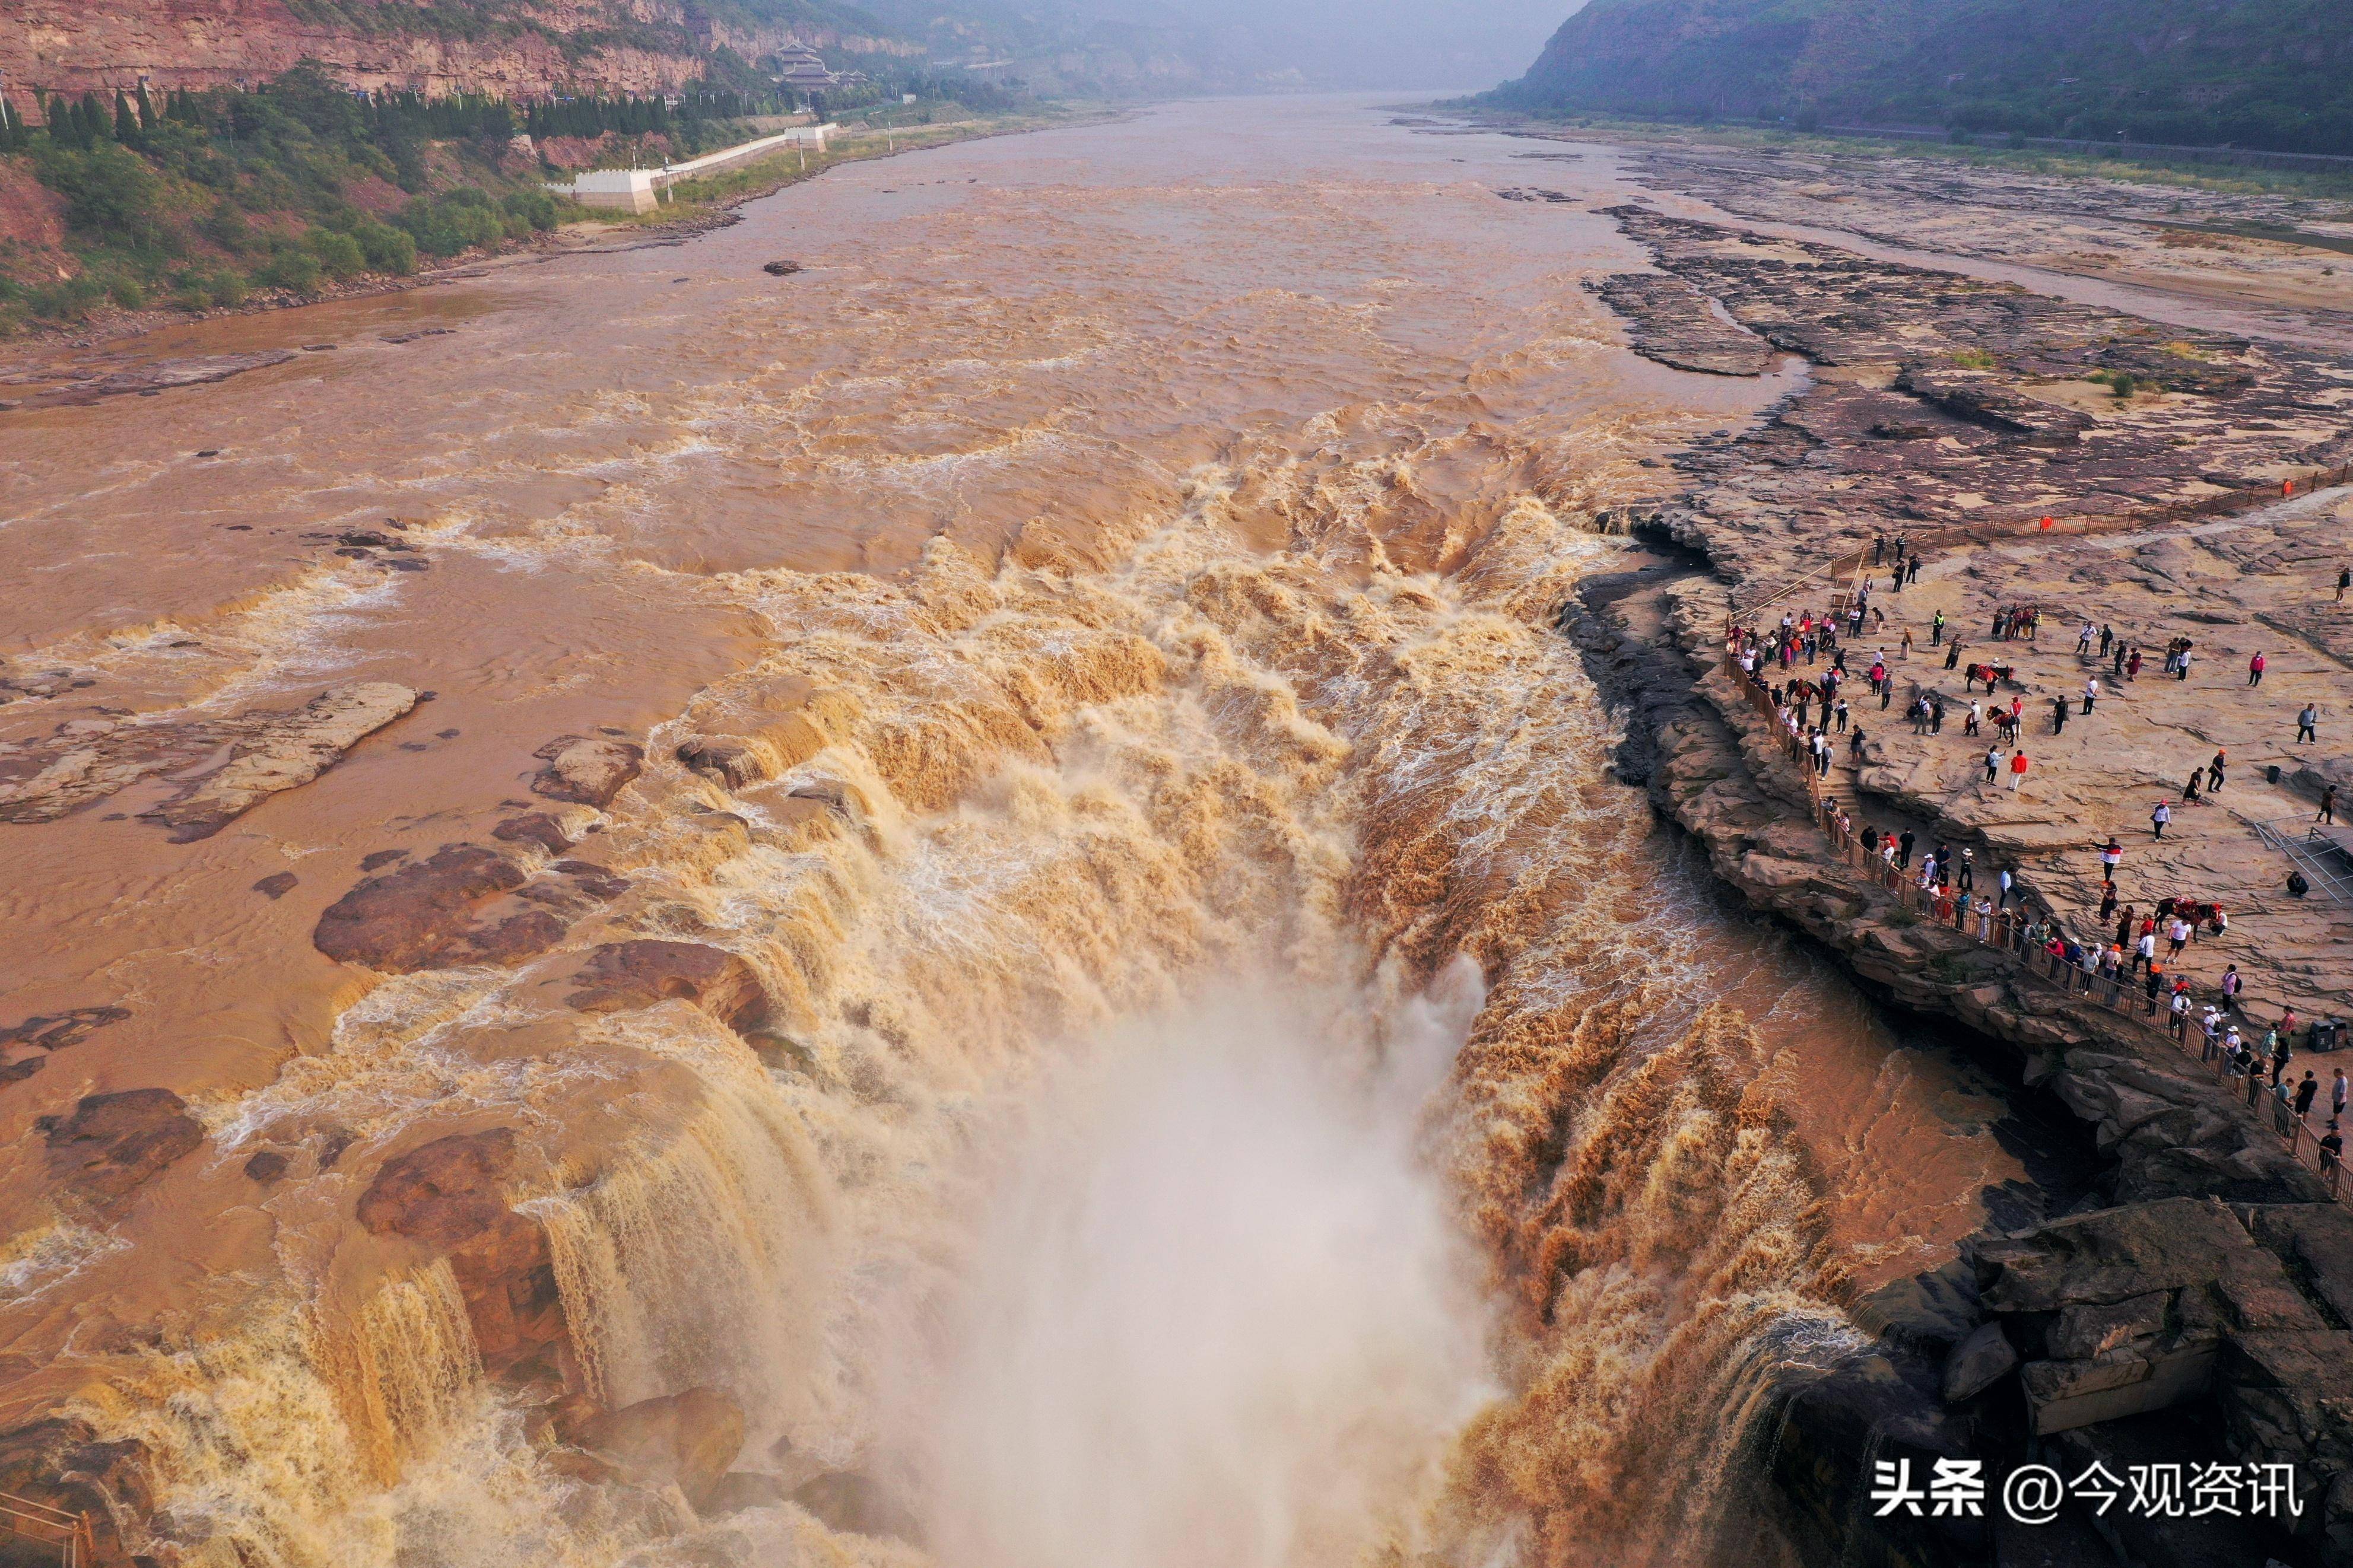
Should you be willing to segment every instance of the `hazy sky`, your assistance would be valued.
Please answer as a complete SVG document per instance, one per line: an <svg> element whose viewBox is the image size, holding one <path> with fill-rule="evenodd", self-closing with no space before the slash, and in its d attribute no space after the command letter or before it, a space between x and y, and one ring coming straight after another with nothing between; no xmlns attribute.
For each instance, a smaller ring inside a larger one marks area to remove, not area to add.
<svg viewBox="0 0 2353 1568"><path fill-rule="evenodd" d="M1045 24L1045 34L1069 37L1071 26L1087 20L1141 23L1163 34L1180 33L1195 45L1214 41L1214 49L1187 47L1188 54L1215 53L1229 67L1245 67L1250 73L1294 70L1311 86L1482 89L1525 72L1551 34L1583 0L980 0L972 9ZM885 2L874 8L888 13L904 6Z"/></svg>
<svg viewBox="0 0 2353 1568"><path fill-rule="evenodd" d="M1269 41L1310 76L1345 77L1365 86L1482 89L1524 73L1577 0L1176 0L1171 9L1230 22L1276 36ZM1157 9L1154 0L1113 0Z"/></svg>

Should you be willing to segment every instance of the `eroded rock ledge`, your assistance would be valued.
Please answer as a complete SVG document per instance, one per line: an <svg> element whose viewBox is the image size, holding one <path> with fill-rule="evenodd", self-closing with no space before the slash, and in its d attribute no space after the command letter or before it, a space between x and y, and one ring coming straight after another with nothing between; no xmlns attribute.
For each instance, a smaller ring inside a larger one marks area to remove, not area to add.
<svg viewBox="0 0 2353 1568"><path fill-rule="evenodd" d="M1768 1460L1786 1518L1810 1558L1954 1564L2021 1561L1985 1521L1877 1520L1866 1500L1873 1458L1979 1458L1996 1477L2031 1456L2073 1476L2091 1462L2293 1464L2304 1513L2288 1529L2250 1520L2099 1521L2071 1513L2036 1547L2066 1561L2353 1563L2353 1219L2241 1100L2225 1094L2161 1036L2027 977L2008 956L1915 915L1831 858L1795 764L1720 665L1726 591L1687 573L1676 579L1598 583L1563 617L1604 687L1634 710L1620 767L1705 848L1715 871L1748 899L1840 954L1856 977L1893 1003L1968 1026L1994 1070L2083 1125L2107 1166L2097 1194L2045 1224L1974 1237L1949 1267L1851 1305L1880 1343L1822 1380L1789 1392ZM2265 482L2283 465L2338 460L2345 367L2143 323L2009 289L1621 209L1621 220L1673 272L1761 336L1832 370L1752 434L1709 445L1678 463L1691 489L1637 527L1700 554L1717 579L1777 582L1861 542L1926 522L2013 526L2064 493L2117 511ZM2172 376L2167 395L2145 410L2089 415L2023 391L2093 373ZM1948 784L1930 769L1866 768L1867 805L1984 843L1942 816Z"/></svg>

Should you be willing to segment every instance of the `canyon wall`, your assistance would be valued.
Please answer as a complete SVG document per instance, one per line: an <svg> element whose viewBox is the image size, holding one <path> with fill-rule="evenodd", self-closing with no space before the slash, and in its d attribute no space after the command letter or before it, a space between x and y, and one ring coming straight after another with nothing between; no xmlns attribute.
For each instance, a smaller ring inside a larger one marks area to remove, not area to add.
<svg viewBox="0 0 2353 1568"><path fill-rule="evenodd" d="M12 101L28 108L34 88L73 94L134 88L142 77L155 89L214 87L265 79L307 58L319 60L355 88L534 96L554 92L639 93L675 90L705 76L710 52L723 47L751 59L797 42L831 54L914 54L921 48L900 38L824 24L719 20L676 0L533 0L524 5L471 4L425 9L397 3L332 5L312 0L10 0L0 36L0 77Z"/></svg>

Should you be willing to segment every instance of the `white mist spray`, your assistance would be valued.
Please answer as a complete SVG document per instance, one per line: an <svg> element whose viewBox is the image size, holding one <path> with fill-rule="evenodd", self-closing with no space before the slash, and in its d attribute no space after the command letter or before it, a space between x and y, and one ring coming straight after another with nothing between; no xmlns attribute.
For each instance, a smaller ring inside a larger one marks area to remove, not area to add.
<svg viewBox="0 0 2353 1568"><path fill-rule="evenodd" d="M937 1561L962 1568L1263 1568L1347 1563L1411 1541L1451 1436L1486 1396L1477 1263L1465 1251L1440 1187L1417 1154L1419 1115L1478 1005L1475 971L1369 1028L1345 1010L1250 987L1219 1004L1112 1033L1082 1066L1051 1077L1025 1104L989 1173L965 1273L906 1359L923 1372L899 1392L896 1435Z"/></svg>

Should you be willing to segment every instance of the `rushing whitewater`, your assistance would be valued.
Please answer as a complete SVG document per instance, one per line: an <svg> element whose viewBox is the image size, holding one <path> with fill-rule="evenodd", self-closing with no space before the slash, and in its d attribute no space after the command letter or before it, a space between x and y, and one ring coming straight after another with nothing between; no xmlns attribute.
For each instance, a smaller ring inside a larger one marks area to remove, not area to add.
<svg viewBox="0 0 2353 1568"><path fill-rule="evenodd" d="M14 1155L5 1291L28 1373L6 1395L13 1419L56 1409L140 1448L153 1496L118 1524L132 1548L205 1568L852 1563L947 1568L1243 1568L1730 1562L1770 1558L1746 1489L1770 1394L1864 1342L1847 1309L1978 1223L1979 1187L2011 1174L1974 1089L1784 943L1727 912L1609 765L1616 729L1553 618L1581 577L1620 559L1592 517L1646 490L1645 454L1754 411L1759 395L1631 361L1576 282L1626 258L1605 219L1494 199L1531 177L1613 197L1607 162L1526 163L1508 138L1419 137L1356 104L1207 105L841 171L678 249L573 260L403 301L215 329L221 340L447 321L450 334L172 399L46 414L47 450L10 432L13 515L72 520L91 546L26 618L12 666L71 668L139 713L233 713L359 676L432 689L428 706L202 846L168 847L124 812L17 827L29 876L3 896L32 1009L132 998L131 1014L14 1089L20 1121L100 1087L167 1084L202 1121L205 1147L119 1214L78 1215ZM627 885L537 955L394 975L327 962L308 929L380 852L486 842L560 731L642 743L644 772L607 805L553 807L570 853ZM449 1258L352 1219L378 1170L438 1136L512 1133L505 1198L546 1253L554 1348L495 1346ZM714 1389L744 1418L721 1491L638 1484L565 1439L591 1414ZM634 937L708 944L749 964L769 1012L741 1030L686 999L584 1012L573 979L589 949ZM303 544L303 532L391 517L431 567L398 575ZM679 752L717 733L748 762L696 772ZM781 294L755 263L790 246L812 268ZM242 1173L262 1151L290 1162L274 1186ZM282 863L294 893L248 890Z"/></svg>

